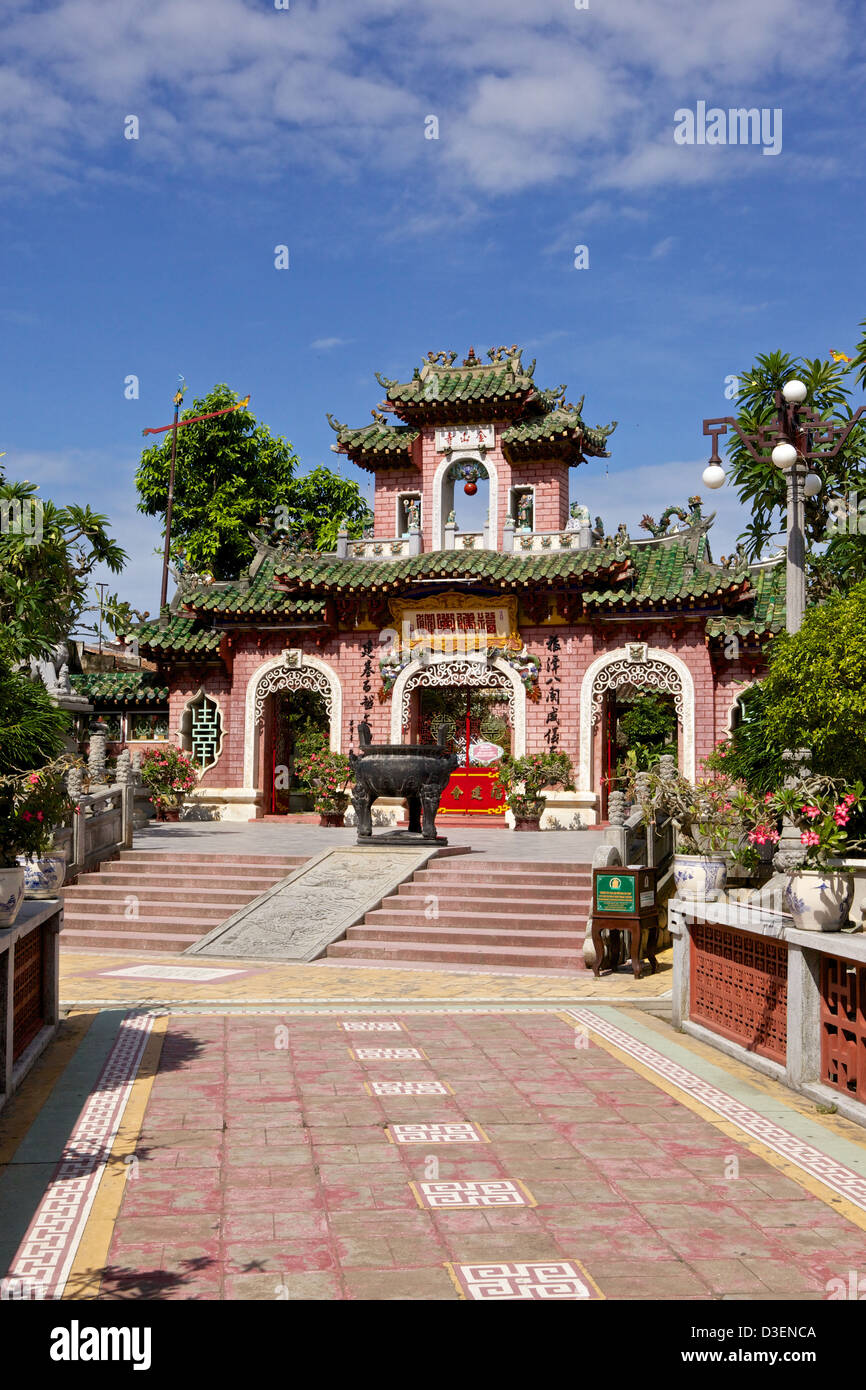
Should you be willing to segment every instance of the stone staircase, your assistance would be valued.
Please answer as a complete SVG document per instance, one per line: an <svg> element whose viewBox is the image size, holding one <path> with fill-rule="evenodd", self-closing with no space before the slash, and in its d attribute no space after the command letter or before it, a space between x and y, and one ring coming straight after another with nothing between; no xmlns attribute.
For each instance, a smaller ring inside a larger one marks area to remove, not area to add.
<svg viewBox="0 0 866 1390"><path fill-rule="evenodd" d="M547 861L469 861L462 857L435 860L366 916L363 923L348 929L346 938L328 946L327 958L335 963L360 960L496 968L575 971L584 969L582 950L591 898L591 866Z"/></svg>
<svg viewBox="0 0 866 1390"><path fill-rule="evenodd" d="M64 914L61 942L62 948L78 947L148 951L181 952L307 861L305 856L204 854L132 850L122 851L118 859L105 862L98 871L80 876L78 883L63 890Z"/></svg>

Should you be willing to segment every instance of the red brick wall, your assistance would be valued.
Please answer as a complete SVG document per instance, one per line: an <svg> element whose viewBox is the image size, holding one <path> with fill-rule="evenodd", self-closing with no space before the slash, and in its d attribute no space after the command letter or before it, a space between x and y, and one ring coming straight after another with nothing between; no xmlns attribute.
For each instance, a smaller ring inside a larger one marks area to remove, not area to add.
<svg viewBox="0 0 866 1390"><path fill-rule="evenodd" d="M599 625L595 630L586 622L571 627L522 625L521 632L529 651L541 660L540 700L526 702L527 752L544 752L549 704L545 698L553 672L547 666L553 654L546 645L552 635L559 639L559 748L568 753L578 767L580 739L580 692L589 665L604 652L622 648L629 641L646 641L649 646L673 652L683 660L692 674L695 690L695 743L697 772L718 739L726 733L730 705L737 692L762 674L753 661L716 662L715 672L704 638L702 621L683 622L674 638L667 624L643 621L632 624ZM172 737L176 737L184 704L203 686L207 694L219 701L224 720L223 752L217 764L203 775L202 784L218 787L243 787L245 701L248 682L259 667L286 649L286 634L263 634L259 639L253 633L235 638L233 678L212 668L197 672L189 667L176 667L171 680L170 715ZM305 649L335 670L342 688L341 751L347 751L363 713L364 645L372 642L370 686L374 704L367 716L375 743L390 741L391 697L382 702L378 699L382 686L378 664L381 651L377 631L341 632L319 646L311 642ZM601 724L595 729L594 756L595 784L600 774ZM255 785L263 786L262 766L256 770Z"/></svg>

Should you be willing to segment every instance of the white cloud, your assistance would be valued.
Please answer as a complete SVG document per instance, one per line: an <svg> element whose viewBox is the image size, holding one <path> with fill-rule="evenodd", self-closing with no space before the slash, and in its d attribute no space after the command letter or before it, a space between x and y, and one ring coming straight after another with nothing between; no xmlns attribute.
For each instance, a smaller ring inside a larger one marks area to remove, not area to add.
<svg viewBox="0 0 866 1390"><path fill-rule="evenodd" d="M471 198L538 188L559 180L576 180L582 191L603 187L641 191L661 185L739 176L750 168L744 160L705 158L711 151L674 147L671 132L674 109L697 99L777 106L793 90L800 110L812 98L802 76L815 83L857 49L842 0L762 0L609 0L590 11L577 11L564 0L437 0L436 6L407 6L400 0L352 0L352 6L295 1L287 12L248 0L112 0L108 17L105 0L61 0L48 14L41 0L8 0L3 67L0 71L0 172L8 183L40 180L56 187L106 178L148 180L172 167L223 174L228 159L250 176L270 176L307 162L331 177L350 179L407 171ZM140 117L140 141L123 140L123 118L130 113ZM440 119L440 141L424 141L424 116L433 113Z"/></svg>
<svg viewBox="0 0 866 1390"><path fill-rule="evenodd" d="M333 337L325 337L316 339L310 344L311 350L326 351L349 344L351 340L335 336Z"/></svg>

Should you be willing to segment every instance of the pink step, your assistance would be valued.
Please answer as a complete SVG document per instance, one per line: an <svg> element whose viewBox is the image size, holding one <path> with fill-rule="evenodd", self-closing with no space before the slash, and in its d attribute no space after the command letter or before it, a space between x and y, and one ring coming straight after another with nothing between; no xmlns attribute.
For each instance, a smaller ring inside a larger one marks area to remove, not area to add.
<svg viewBox="0 0 866 1390"><path fill-rule="evenodd" d="M432 963L475 964L494 968L498 965L522 966L530 971L535 968L556 968L576 971L585 969L581 948L563 949L489 945L482 946L446 944L434 945L427 943L416 945L401 938L393 943L374 940L345 940L333 943L327 949L328 956L336 959L357 957L371 959L385 959L389 957L414 962L420 960Z"/></svg>
<svg viewBox="0 0 866 1390"><path fill-rule="evenodd" d="M348 929L347 939L351 941L403 941L417 945L428 943L433 945L448 944L486 946L552 947L558 950L582 949L585 932L581 930L564 931L531 929L527 930L509 930L493 927L466 927L437 924L420 925L392 924L371 920L381 914L370 914L364 924Z"/></svg>
<svg viewBox="0 0 866 1390"><path fill-rule="evenodd" d="M116 933L109 931L64 928L60 934L62 947L115 950L152 950L166 953L174 951L180 953L200 939L200 934L133 932Z"/></svg>
<svg viewBox="0 0 866 1390"><path fill-rule="evenodd" d="M441 905L437 917L427 917L423 911L411 912L404 909L392 909L387 905L366 914L365 922L374 925L422 925L427 921L442 926L472 926L517 931L525 929L555 929L557 923L562 923L562 930L576 931L585 929L587 917L585 912L547 916L529 913L500 913L491 902L485 911L459 909L451 911L443 911Z"/></svg>

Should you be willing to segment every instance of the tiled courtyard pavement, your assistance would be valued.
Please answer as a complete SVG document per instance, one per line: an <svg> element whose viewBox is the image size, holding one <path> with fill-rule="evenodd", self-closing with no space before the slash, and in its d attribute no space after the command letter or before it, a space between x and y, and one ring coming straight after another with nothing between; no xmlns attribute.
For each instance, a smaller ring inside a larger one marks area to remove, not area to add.
<svg viewBox="0 0 866 1390"><path fill-rule="evenodd" d="M227 1015L181 1014L162 1019L164 1041L139 1131L126 1133L122 1197L106 1260L91 1268L78 1257L65 1297L192 1299L457 1299L492 1264L496 1288L565 1290L563 1264L588 1294L613 1299L826 1298L827 1281L864 1265L866 1230L749 1146L733 1127L714 1124L596 1042L570 1020L540 1006L536 1013L466 1011ZM394 1083L422 1083L428 1094L376 1094ZM470 1132L400 1127L470 1125ZM97 1200L89 1227L107 1219Z"/></svg>

